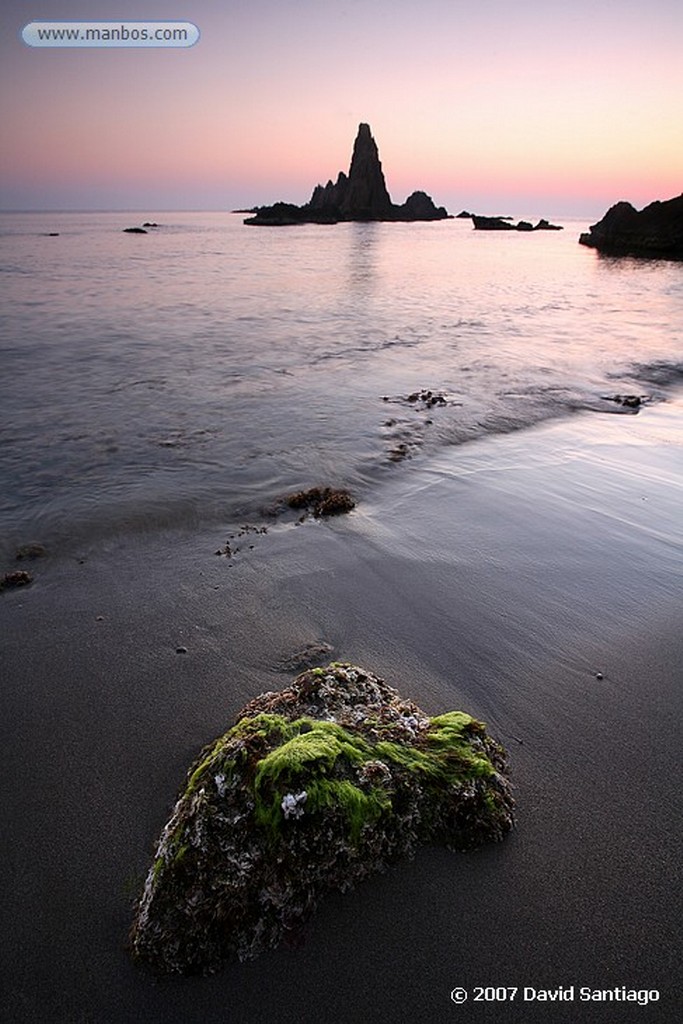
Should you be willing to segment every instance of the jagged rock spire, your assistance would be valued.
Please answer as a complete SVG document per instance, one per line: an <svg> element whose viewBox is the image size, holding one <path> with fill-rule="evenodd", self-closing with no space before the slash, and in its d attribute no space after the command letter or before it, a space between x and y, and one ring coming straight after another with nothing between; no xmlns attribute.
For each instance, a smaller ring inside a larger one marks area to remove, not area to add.
<svg viewBox="0 0 683 1024"><path fill-rule="evenodd" d="M348 187L341 205L342 213L350 219L381 219L391 214L393 204L387 189L377 147L368 124L360 123L354 145L348 177Z"/></svg>
<svg viewBox="0 0 683 1024"><path fill-rule="evenodd" d="M443 207L437 207L425 192L414 192L402 206L393 204L386 185L377 147L368 123L360 123L356 137L348 176L340 171L335 183L330 179L325 186L319 184L315 188L308 203L301 207L281 202L270 206L258 207L253 211L256 215L245 220L246 224L281 226L289 224L316 223L332 224L341 221L412 221L441 220L450 216Z"/></svg>

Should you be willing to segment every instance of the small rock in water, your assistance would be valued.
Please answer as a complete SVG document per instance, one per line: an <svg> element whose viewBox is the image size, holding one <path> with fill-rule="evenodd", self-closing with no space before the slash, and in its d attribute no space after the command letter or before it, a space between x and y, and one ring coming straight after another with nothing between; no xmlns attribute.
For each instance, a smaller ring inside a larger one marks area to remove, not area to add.
<svg viewBox="0 0 683 1024"><path fill-rule="evenodd" d="M435 392L430 389L423 389L411 393L406 396L400 396L396 401L413 405L421 404L423 408L430 409L439 406L447 406L449 403L444 392L442 391Z"/></svg>
<svg viewBox="0 0 683 1024"><path fill-rule="evenodd" d="M356 504L349 492L343 489L335 489L328 487L314 487L305 491L294 492L285 498L285 503L292 509L304 509L313 514L316 518L333 516L351 511Z"/></svg>
<svg viewBox="0 0 683 1024"><path fill-rule="evenodd" d="M622 395L618 394L613 396L602 396L609 400L625 408L638 409L650 400L648 396L630 395Z"/></svg>
<svg viewBox="0 0 683 1024"><path fill-rule="evenodd" d="M397 462L407 458L409 454L409 450L408 446L405 442L401 442L389 451L389 459L393 462Z"/></svg>
<svg viewBox="0 0 683 1024"><path fill-rule="evenodd" d="M36 543L29 543L18 548L16 554L16 560L22 560L27 559L31 560L46 556L47 552L46 548L42 544Z"/></svg>
<svg viewBox="0 0 683 1024"><path fill-rule="evenodd" d="M176 648L176 653L179 654L187 654L189 649L185 646L181 645Z"/></svg>
<svg viewBox="0 0 683 1024"><path fill-rule="evenodd" d="M16 571L5 574L0 580L0 590L18 588L32 583L33 579L31 575L25 571Z"/></svg>
<svg viewBox="0 0 683 1024"><path fill-rule="evenodd" d="M323 642L316 642L308 644L303 648L281 662L279 667L281 671L296 672L300 672L306 669L311 668L324 662L328 661L333 651L333 647L329 643Z"/></svg>

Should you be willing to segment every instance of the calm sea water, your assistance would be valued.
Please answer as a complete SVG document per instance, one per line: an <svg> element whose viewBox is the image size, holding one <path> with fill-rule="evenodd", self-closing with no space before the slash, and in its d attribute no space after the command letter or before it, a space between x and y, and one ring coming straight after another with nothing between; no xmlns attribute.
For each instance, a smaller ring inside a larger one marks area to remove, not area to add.
<svg viewBox="0 0 683 1024"><path fill-rule="evenodd" d="M160 226L146 235L123 234L122 228L141 223L140 214L2 214L0 256L3 291L0 351L0 538L5 552L30 540L77 546L133 530L246 520L291 489L321 483L344 485L363 494L389 473L408 473L415 461L453 445L586 409L612 414L620 408L604 396L628 393L663 398L681 382L683 369L683 264L604 258L576 244L584 223L565 221L565 231L524 234L475 232L469 220L421 224L357 224L267 229L245 227L239 215L195 213L150 215ZM423 389L441 397L437 405L409 398Z"/></svg>

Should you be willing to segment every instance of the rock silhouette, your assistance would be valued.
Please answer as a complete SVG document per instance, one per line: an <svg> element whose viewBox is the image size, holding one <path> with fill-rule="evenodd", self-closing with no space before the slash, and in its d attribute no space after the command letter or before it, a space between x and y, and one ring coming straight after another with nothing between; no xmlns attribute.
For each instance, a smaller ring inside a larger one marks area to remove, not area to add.
<svg viewBox="0 0 683 1024"><path fill-rule="evenodd" d="M273 226L304 223L336 223L342 221L427 221L449 218L444 207L436 207L431 198L424 191L416 191L401 205L394 204L387 188L377 146L368 124L360 123L355 141L348 175L341 171L334 182L330 179L325 186L319 184L315 187L308 203L302 206L281 202L268 206L258 207L253 211L255 215L245 220L246 224Z"/></svg>
<svg viewBox="0 0 683 1024"><path fill-rule="evenodd" d="M545 219L540 219L536 225L532 225L531 222L520 220L517 224L511 223L512 219L507 217L490 217L471 214L471 218L475 229L479 230L498 231L516 231L527 232L545 230L551 230L555 231L564 229L561 226L552 224Z"/></svg>
<svg viewBox="0 0 683 1024"><path fill-rule="evenodd" d="M683 259L683 194L666 201L655 201L639 212L628 202L620 202L611 207L601 220L590 227L589 232L581 234L578 242L602 252L615 255L631 255L654 256Z"/></svg>

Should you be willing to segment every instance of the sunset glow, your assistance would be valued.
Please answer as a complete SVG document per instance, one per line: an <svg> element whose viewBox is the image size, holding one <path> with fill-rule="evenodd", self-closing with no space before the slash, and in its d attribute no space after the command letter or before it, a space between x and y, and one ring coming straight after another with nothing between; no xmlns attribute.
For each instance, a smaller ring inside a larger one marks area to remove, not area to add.
<svg viewBox="0 0 683 1024"><path fill-rule="evenodd" d="M47 0L39 8L22 0L5 7L2 46L2 124L8 144L0 164L3 209L155 208L227 209L284 199L304 203L316 183L347 169L353 139L360 120L371 124L393 198L400 203L413 189L422 188L453 212L474 206L483 212L533 210L544 203L549 212L593 216L620 198L639 206L683 191L683 128L679 105L683 90L683 7L678 0L580 0L562 7L533 0L521 6L502 0L426 0L423 4L349 1L338 5L260 0L219 5L198 0L189 11L202 36L193 48L164 50L30 49L20 39L21 28L36 18L69 20L111 18L111 4ZM184 2L152 0L144 6L127 1L116 8L116 17L162 19L188 17Z"/></svg>

